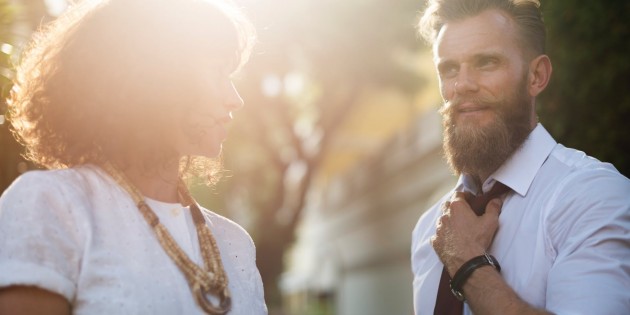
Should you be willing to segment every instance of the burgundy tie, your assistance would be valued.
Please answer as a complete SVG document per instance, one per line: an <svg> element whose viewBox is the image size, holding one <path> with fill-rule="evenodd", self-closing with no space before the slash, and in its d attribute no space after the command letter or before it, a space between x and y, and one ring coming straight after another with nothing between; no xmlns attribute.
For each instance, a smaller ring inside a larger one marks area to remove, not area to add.
<svg viewBox="0 0 630 315"><path fill-rule="evenodd" d="M451 291L449 283L451 279L445 267L444 266L441 276L436 301L436 305L434 311L434 315L461 315L463 312L463 303L455 298ZM465 193L465 198L475 213L479 216L485 212L485 208L488 202L492 199L508 192L510 188L497 181L488 193L475 196L470 193Z"/></svg>

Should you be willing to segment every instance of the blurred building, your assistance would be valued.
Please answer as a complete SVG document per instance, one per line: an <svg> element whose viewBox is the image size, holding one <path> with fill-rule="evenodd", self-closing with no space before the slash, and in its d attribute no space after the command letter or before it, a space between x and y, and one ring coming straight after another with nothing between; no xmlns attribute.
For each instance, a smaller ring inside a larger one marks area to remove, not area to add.
<svg viewBox="0 0 630 315"><path fill-rule="evenodd" d="M412 276L410 264L411 233L420 215L425 210L452 187L456 179L450 172L441 154L442 131L439 114L429 111L407 129L396 134L378 152L363 160L345 174L335 178L327 185L319 186L309 192L308 203L297 236L297 241L287 256L286 269L281 282L281 287L286 303L285 308L288 314L384 315L397 314L412 314Z"/></svg>

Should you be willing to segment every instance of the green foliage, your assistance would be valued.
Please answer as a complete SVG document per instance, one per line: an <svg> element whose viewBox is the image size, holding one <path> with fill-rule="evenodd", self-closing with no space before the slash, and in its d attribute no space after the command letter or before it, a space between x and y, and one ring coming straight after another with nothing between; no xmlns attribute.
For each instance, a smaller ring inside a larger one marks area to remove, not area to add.
<svg viewBox="0 0 630 315"><path fill-rule="evenodd" d="M548 53L552 60L554 71L550 85L541 97L539 109L540 118L557 140L567 146L577 148L603 161L612 162L625 176L630 176L630 156L626 151L630 146L630 94L628 90L630 86L630 25L628 18L630 14L630 2L621 0L615 1L590 1L555 0L543 2L544 15L548 30Z"/></svg>
<svg viewBox="0 0 630 315"><path fill-rule="evenodd" d="M23 161L20 156L21 148L15 140L9 130L6 120L0 127L0 193L11 183L18 174L18 164ZM11 43L15 42L12 32L12 26L15 20L17 12L17 7L8 0L0 0L0 47L12 47ZM4 51L0 51L0 115L4 115L6 111L6 98L8 97L12 82L13 71L11 69L11 51L5 48Z"/></svg>
<svg viewBox="0 0 630 315"><path fill-rule="evenodd" d="M14 21L16 13L16 7L10 4L10 0L0 0L0 46L9 45L13 42L13 37L11 31ZM8 89L11 84L11 75L12 71L10 70L11 56L10 51L6 50L0 50L0 96L2 97L2 101L0 101L0 114L3 114L5 110L4 100L8 94ZM11 47L10 45L5 47Z"/></svg>
<svg viewBox="0 0 630 315"><path fill-rule="evenodd" d="M41 24L53 18L46 13L45 1L0 0L0 45L7 44L13 48L8 53L0 52L0 115L4 115L6 111L6 101L12 86L12 78L14 74L14 64L20 53L20 46L15 43L26 41L30 35L25 30L33 30ZM0 125L0 194L4 191L13 180L22 172L37 167L26 160L21 155L24 150L15 139L9 129L9 123L5 121L5 123ZM15 25L19 23L19 28Z"/></svg>

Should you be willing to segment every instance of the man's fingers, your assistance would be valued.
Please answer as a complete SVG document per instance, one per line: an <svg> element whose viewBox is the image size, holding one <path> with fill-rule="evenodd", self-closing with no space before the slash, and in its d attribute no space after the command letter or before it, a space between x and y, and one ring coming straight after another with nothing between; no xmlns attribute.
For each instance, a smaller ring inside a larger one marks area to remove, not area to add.
<svg viewBox="0 0 630 315"><path fill-rule="evenodd" d="M437 237L438 236L434 235L430 238L430 243L433 248L435 248L437 244L436 243Z"/></svg>
<svg viewBox="0 0 630 315"><path fill-rule="evenodd" d="M498 217L501 211L502 204L502 200L499 198L494 198L487 204L486 209L486 214L491 214Z"/></svg>
<svg viewBox="0 0 630 315"><path fill-rule="evenodd" d="M450 201L453 202L451 201L461 200L465 200L465 193L463 192L455 192L451 197Z"/></svg>
<svg viewBox="0 0 630 315"><path fill-rule="evenodd" d="M447 201L442 204L442 208L441 209L443 214L447 213L447 211L449 211L450 206L451 202L449 201Z"/></svg>

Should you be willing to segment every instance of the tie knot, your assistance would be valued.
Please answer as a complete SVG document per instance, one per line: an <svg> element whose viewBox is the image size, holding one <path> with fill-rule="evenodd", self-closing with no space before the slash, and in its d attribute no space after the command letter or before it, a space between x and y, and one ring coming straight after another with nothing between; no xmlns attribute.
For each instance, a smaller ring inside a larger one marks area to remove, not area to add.
<svg viewBox="0 0 630 315"><path fill-rule="evenodd" d="M480 216L485 212L485 208L488 202L492 199L500 196L510 191L510 188L500 182L496 181L494 185L491 190L484 194L484 193L476 196L470 193L469 192L465 193L465 198L475 213Z"/></svg>

